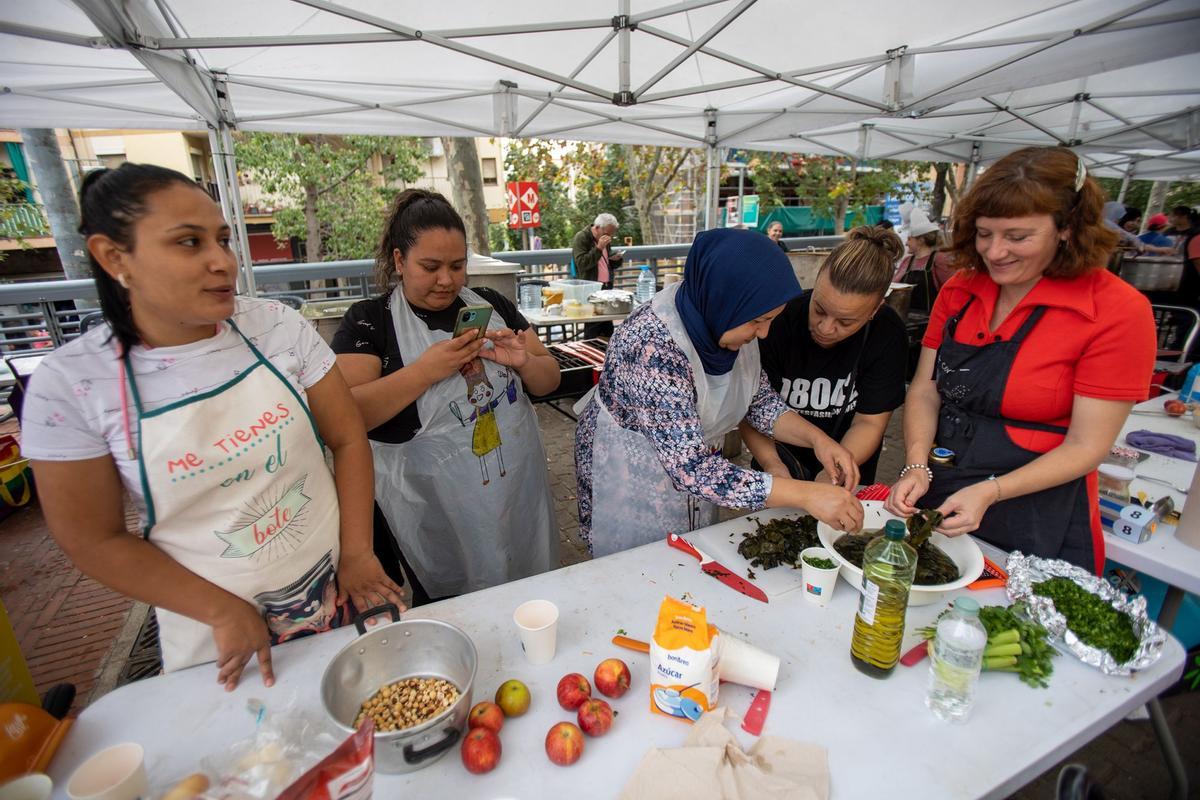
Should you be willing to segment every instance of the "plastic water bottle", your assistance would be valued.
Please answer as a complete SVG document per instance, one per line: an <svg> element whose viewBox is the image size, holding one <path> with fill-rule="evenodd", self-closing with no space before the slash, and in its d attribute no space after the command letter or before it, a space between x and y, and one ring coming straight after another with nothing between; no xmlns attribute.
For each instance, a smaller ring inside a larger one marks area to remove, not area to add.
<svg viewBox="0 0 1200 800"><path fill-rule="evenodd" d="M637 279L635 296L636 304L641 305L651 301L656 291L656 284L654 275L649 269L649 265L642 265Z"/></svg>
<svg viewBox="0 0 1200 800"><path fill-rule="evenodd" d="M926 705L938 718L952 722L965 722L973 705L984 652L987 645L987 633L979 618L979 604L971 598L958 597L951 611L940 618L930 652L929 684Z"/></svg>
<svg viewBox="0 0 1200 800"><path fill-rule="evenodd" d="M1179 399L1184 402L1200 402L1200 362L1191 367L1187 374L1179 395Z"/></svg>
<svg viewBox="0 0 1200 800"><path fill-rule="evenodd" d="M888 520L883 535L871 541L864 550L862 586L851 645L851 660L858 670L872 677L886 678L899 662L909 594L916 572L917 551L905 541L905 524L899 520Z"/></svg>

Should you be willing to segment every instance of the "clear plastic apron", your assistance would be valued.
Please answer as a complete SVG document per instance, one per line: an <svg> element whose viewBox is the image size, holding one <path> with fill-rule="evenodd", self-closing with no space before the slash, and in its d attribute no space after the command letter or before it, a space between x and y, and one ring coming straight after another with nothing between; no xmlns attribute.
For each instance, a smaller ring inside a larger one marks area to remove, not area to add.
<svg viewBox="0 0 1200 800"><path fill-rule="evenodd" d="M138 409L139 463L147 509L147 539L185 568L256 606L264 615L274 644L339 625L336 573L339 555L339 507L334 483L308 407L293 387L241 332L230 322L256 357L257 363L217 389L150 411L143 410L131 367L127 366L130 389ZM170 671L216 659L217 652L209 625L163 609L156 609L164 669Z"/></svg>
<svg viewBox="0 0 1200 800"><path fill-rule="evenodd" d="M598 557L656 541L669 532L690 531L716 522L717 507L686 491L680 491L662 466L652 442L640 432L622 429L594 389L587 400L599 406L592 456L592 546L594 556ZM675 295L681 284L674 284L655 294L651 308L667 327L673 341L685 353L692 370L697 409L707 446L718 451L725 434L735 429L746 414L760 383L761 365L757 339L742 347L730 372L719 376L707 375L675 306Z"/></svg>
<svg viewBox="0 0 1200 800"><path fill-rule="evenodd" d="M558 566L558 533L544 452L536 415L515 371L490 361L480 359L429 388L416 401L422 427L410 441L398 445L373 441L376 500L421 584L434 597L474 591L546 571ZM400 349L409 364L436 342L451 338L451 333L431 330L411 310L399 286L392 294L391 313ZM458 294L469 306L489 303L466 287ZM488 329L504 327L494 313Z"/></svg>

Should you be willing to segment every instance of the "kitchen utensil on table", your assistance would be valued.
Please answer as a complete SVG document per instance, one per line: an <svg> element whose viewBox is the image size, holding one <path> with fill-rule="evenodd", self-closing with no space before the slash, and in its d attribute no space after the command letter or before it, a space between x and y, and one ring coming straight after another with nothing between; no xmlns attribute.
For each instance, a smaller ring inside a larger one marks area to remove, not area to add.
<svg viewBox="0 0 1200 800"><path fill-rule="evenodd" d="M617 646L643 653L649 653L649 643L619 635L612 637L612 643Z"/></svg>
<svg viewBox="0 0 1200 800"><path fill-rule="evenodd" d="M749 708L743 718L742 728L756 737L760 735L770 706L771 692L764 689L757 692Z"/></svg>
<svg viewBox="0 0 1200 800"><path fill-rule="evenodd" d="M321 699L326 712L339 728L349 734L361 705L382 687L403 679L416 677L445 679L459 688L459 698L438 716L410 728L375 733L375 765L383 773L403 773L415 771L434 762L457 744L466 726L478 660L477 651L471 639L457 627L441 621L424 619L402 621L396 605L387 604L363 612L353 620L360 636L342 648L325 669L321 682ZM384 612L394 621L367 632L366 621Z"/></svg>
<svg viewBox="0 0 1200 800"><path fill-rule="evenodd" d="M1189 494L1189 488L1179 486L1169 481L1159 478L1149 476L1142 474L1136 474L1134 478L1141 480L1150 482L1166 486L1173 490L1182 494Z"/></svg>
<svg viewBox="0 0 1200 800"><path fill-rule="evenodd" d="M535 665L549 663L554 657L556 646L556 631L559 612L555 604L546 600L532 600L524 603L514 611L513 619L519 631L523 650L530 663Z"/></svg>
<svg viewBox="0 0 1200 800"><path fill-rule="evenodd" d="M49 800L52 794L53 786L51 779L46 774L32 773L0 785L0 800Z"/></svg>
<svg viewBox="0 0 1200 800"><path fill-rule="evenodd" d="M123 743L102 750L85 761L71 776L66 787L66 794L72 800L137 800L150 795L144 764L144 748L138 743Z"/></svg>
<svg viewBox="0 0 1200 800"><path fill-rule="evenodd" d="M924 605L940 601L949 593L973 583L982 573L984 568L984 558L979 546L970 535L947 537L935 531L930 539L959 567L960 579L949 583L930 585L912 585L909 595L909 606ZM839 554L834 545L843 532L834 530L824 523L818 523L818 536L822 544L843 565L839 576L860 592L863 571ZM881 501L862 501L864 512L863 528L867 530L881 529L888 520L897 518L886 511Z"/></svg>
<svg viewBox="0 0 1200 800"><path fill-rule="evenodd" d="M976 591L997 588L1003 588L1007 580L1007 572L985 556L984 559L984 569L979 578L967 586L968 589Z"/></svg>
<svg viewBox="0 0 1200 800"><path fill-rule="evenodd" d="M733 573L726 567L712 559L712 557L697 549L686 540L673 533L668 533L667 538L668 545L684 552L700 561L702 571L741 593L765 603L769 602L765 593L755 585Z"/></svg>

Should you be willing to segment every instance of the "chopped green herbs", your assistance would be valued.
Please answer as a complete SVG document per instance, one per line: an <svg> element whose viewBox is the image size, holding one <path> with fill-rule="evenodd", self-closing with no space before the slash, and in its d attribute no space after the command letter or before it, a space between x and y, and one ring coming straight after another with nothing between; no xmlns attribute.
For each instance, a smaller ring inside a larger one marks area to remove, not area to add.
<svg viewBox="0 0 1200 800"><path fill-rule="evenodd" d="M1056 610L1066 618L1068 628L1085 644L1108 652L1121 665L1131 659L1137 651L1138 643L1130 617L1114 608L1106 601L1066 578L1056 577L1033 585L1033 593L1048 598L1053 601Z"/></svg>
<svg viewBox="0 0 1200 800"><path fill-rule="evenodd" d="M836 562L832 560L813 556L805 556L803 561L815 568L824 570L836 568L838 566Z"/></svg>

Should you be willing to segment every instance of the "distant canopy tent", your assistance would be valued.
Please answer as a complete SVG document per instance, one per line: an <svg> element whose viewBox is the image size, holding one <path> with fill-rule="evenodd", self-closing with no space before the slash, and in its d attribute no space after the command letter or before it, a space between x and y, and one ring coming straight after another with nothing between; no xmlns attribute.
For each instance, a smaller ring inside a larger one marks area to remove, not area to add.
<svg viewBox="0 0 1200 800"><path fill-rule="evenodd" d="M918 9L925 24L914 24L914 5L883 0L799 4L790 0L588 0L553 5L537 0L402 3L386 0L66 0L29 3L7 0L0 8L0 126L191 129L209 131L223 204L236 229L244 267L249 263L230 131L241 130L441 136L539 137L706 148L709 157L707 221L714 225L717 176L723 147L836 154L856 159L885 157L985 162L1024 144L1063 144L1075 148L1099 171L1121 174L1134 163L1138 178L1195 176L1200 86L1200 6L1193 0L1029 0L925 0ZM245 288L254 291L248 265Z"/></svg>

